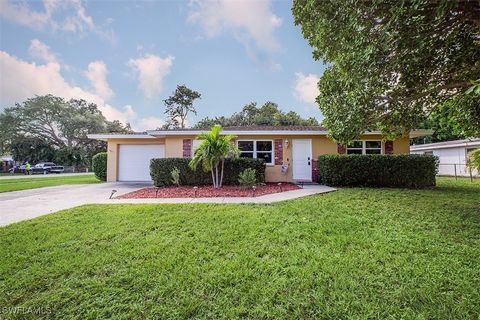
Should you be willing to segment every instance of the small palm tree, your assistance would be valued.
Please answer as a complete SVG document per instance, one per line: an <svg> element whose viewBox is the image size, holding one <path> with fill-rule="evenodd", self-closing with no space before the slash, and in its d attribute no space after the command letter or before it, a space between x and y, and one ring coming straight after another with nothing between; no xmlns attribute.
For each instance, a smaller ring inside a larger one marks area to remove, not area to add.
<svg viewBox="0 0 480 320"><path fill-rule="evenodd" d="M238 157L239 151L232 141L236 137L232 135L220 135L222 127L219 125L215 125L209 133L203 133L197 136L197 139L202 141L195 150L194 155L189 164L194 171L200 163L206 172L211 171L213 184L214 188L221 188L223 181L224 162L227 157Z"/></svg>

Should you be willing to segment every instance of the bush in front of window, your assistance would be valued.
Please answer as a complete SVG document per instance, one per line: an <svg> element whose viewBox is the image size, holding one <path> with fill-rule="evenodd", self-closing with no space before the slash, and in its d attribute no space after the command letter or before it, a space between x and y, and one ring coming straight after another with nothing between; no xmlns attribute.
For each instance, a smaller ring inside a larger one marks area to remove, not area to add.
<svg viewBox="0 0 480 320"><path fill-rule="evenodd" d="M199 166L194 172L189 166L190 159L186 158L162 158L160 159L152 159L150 165L150 174L155 186L160 187L169 186L173 186L172 177L172 169L177 168L180 174L179 181L180 185L210 185L212 181L211 172L206 172ZM261 159L238 158L234 159L226 159L225 161L223 185L238 185L240 181L238 181L240 173L249 168L255 170L257 182L262 183L265 181L265 162Z"/></svg>
<svg viewBox="0 0 480 320"><path fill-rule="evenodd" d="M105 152L101 152L99 153L98 153L92 157L92 165L94 173L97 179L104 181L106 181L107 173L107 153Z"/></svg>
<svg viewBox="0 0 480 320"><path fill-rule="evenodd" d="M318 169L321 183L333 186L354 186L377 187L391 187L422 188L436 186L435 177L438 171L438 158L434 156L430 155L404 154L400 155L361 155L353 154L351 155L321 155L318 159Z"/></svg>
<svg viewBox="0 0 480 320"><path fill-rule="evenodd" d="M250 188L256 185L256 181L257 181L256 177L256 173L254 169L252 168L247 168L239 174L239 177L238 181L240 185L241 186L245 188Z"/></svg>

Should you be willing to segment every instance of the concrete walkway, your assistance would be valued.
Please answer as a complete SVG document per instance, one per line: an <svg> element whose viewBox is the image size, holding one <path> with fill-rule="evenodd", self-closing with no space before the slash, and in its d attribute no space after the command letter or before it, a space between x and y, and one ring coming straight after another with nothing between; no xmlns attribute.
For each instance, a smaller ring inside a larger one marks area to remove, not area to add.
<svg viewBox="0 0 480 320"><path fill-rule="evenodd" d="M168 198L146 199L109 199L112 190L117 190L115 196L131 192L152 185L143 183L104 183L100 184L80 185L67 185L26 190L3 193L0 193L0 226L2 226L52 213L61 210L67 209L86 204L116 204L129 203L133 204L148 203L156 204L175 203L256 203L263 204L289 200L307 196L335 191L337 189L319 185L305 185L303 189L295 190L279 193L254 197L188 198Z"/></svg>

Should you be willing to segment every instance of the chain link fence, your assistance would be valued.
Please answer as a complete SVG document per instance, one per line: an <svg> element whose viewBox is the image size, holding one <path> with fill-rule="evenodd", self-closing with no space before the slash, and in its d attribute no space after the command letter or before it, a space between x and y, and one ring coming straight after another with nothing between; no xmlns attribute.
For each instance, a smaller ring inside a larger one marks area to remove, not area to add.
<svg viewBox="0 0 480 320"><path fill-rule="evenodd" d="M439 166L438 176L454 176L455 178L462 177L468 177L472 180L475 178L480 178L480 176L477 170L473 169L465 164L457 163L446 164L444 163L440 163Z"/></svg>

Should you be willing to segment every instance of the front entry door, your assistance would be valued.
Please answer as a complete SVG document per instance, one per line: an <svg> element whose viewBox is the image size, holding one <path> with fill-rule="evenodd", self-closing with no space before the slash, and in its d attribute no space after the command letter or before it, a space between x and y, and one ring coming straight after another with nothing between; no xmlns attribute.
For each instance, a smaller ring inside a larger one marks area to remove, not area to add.
<svg viewBox="0 0 480 320"><path fill-rule="evenodd" d="M292 144L293 179L295 180L308 181L312 181L312 143L311 139L293 139Z"/></svg>

